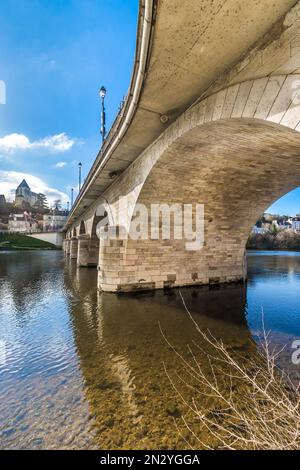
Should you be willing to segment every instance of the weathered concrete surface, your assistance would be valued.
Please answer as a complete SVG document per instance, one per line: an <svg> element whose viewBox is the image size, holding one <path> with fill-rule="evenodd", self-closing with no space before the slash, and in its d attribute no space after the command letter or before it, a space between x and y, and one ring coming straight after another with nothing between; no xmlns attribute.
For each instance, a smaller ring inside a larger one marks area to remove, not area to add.
<svg viewBox="0 0 300 470"><path fill-rule="evenodd" d="M296 2L254 2L263 19L254 18L255 12L236 1L225 4L235 4L238 10L228 9L228 18L223 18L225 26L232 15L232 31L213 28L220 43L219 31L223 31L223 42L236 32L234 25L241 11L244 17L242 25L256 36L256 43L238 63L225 72L223 57L219 69L214 57L221 54L213 35L205 45L202 59L209 50L211 62L207 63L205 75L201 67L202 61L196 61L199 75L198 99L183 114L181 105L176 100L180 90L171 98L165 89L165 99L171 99L180 116L156 139L145 117L144 130L149 132L152 144L142 151L143 146L139 146L139 155L132 153L134 160L114 181L101 187L95 183L93 197L86 198L84 190L68 222L68 233L79 235L81 222L84 220L87 233L95 236L97 206L105 204L111 226L118 224L119 228L129 231L135 205L140 202L149 207L152 203L183 204L200 203L205 205L205 246L201 251L190 252L185 249L185 240L150 241L114 240L109 239L100 243L99 286L102 290L117 291L236 281L245 279L245 244L252 226L262 213L272 202L300 184L300 103L299 95L300 75L300 2L279 21L277 15ZM166 54L175 55L175 50L169 49L174 39L170 39L156 57L157 62L164 59L166 66L160 76L153 74L155 84L159 81L162 88L165 79L173 83L163 72L170 69ZM185 3L173 2L177 8L174 18L176 31L182 34L182 49L186 51L187 61L191 52L186 49L189 39L184 39L184 26L176 24L176 18ZM162 18L167 19L163 9L168 7L169 1L160 2L155 28L162 27ZM147 97L147 81L151 82L151 72L159 69L155 59L151 70L152 54L142 97ZM225 42L223 53L233 63L234 44ZM163 28L161 32L155 29L152 55L161 34L168 35ZM240 54L246 40L243 33L236 46ZM126 199L132 213L125 214L121 204ZM195 19L200 37L204 40L206 32ZM268 23L271 28L264 37L259 36ZM134 139L134 121L127 133ZM214 8L218 3L224 16L223 2L211 2ZM191 64L190 76L193 89L194 70ZM181 48L177 53L183 59ZM203 6L209 2L197 2ZM215 19L220 18L215 10ZM209 49L212 43L216 49ZM214 82L208 89L209 81ZM132 151L129 145L125 150Z"/></svg>
<svg viewBox="0 0 300 470"><path fill-rule="evenodd" d="M232 68L249 49L266 34L269 29L297 2L288 0L280 0L275 2L271 0L253 0L249 2L242 0L204 0L189 1L183 0L163 0L158 3L157 13L151 57L146 81L146 85L141 98L141 107L145 110L176 117L191 103L200 96L209 86L229 68Z"/></svg>
<svg viewBox="0 0 300 470"><path fill-rule="evenodd" d="M61 232L41 232L37 233L33 233L27 236L31 236L33 238L39 239L53 244L59 247L62 247L64 234Z"/></svg>

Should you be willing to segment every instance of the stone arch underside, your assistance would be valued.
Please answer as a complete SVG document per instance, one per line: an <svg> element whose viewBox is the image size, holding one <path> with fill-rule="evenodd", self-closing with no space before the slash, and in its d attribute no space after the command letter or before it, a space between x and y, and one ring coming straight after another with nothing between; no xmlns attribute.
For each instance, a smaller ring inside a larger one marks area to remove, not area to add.
<svg viewBox="0 0 300 470"><path fill-rule="evenodd" d="M300 134L288 127L265 120L241 117L213 121L195 125L179 136L169 145L165 146L164 151L153 159L153 165L145 164L149 170L143 184L137 178L137 183L140 187L136 202L143 204L150 209L150 204L204 204L205 218L205 246L199 251L187 251L185 246L186 240L109 240L103 243L100 256L99 287L104 290L121 291L189 285L240 281L245 279L245 246L252 227L262 213L277 199L300 185Z"/></svg>

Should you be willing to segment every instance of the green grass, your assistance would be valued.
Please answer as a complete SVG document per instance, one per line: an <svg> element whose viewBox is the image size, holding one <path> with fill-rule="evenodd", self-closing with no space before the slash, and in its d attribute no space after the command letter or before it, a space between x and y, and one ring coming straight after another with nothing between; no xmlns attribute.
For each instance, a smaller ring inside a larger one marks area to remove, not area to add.
<svg viewBox="0 0 300 470"><path fill-rule="evenodd" d="M0 249L25 250L40 250L44 249L53 250L58 248L51 243L40 240L21 234L8 234L0 233Z"/></svg>

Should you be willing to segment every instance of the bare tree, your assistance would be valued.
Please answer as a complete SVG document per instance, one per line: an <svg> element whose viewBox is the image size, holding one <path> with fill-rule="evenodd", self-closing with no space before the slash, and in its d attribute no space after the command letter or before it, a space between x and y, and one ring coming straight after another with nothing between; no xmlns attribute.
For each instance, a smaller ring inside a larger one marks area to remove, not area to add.
<svg viewBox="0 0 300 470"><path fill-rule="evenodd" d="M61 211L62 207L62 203L60 199L58 199L54 201L53 208L54 212L58 213L59 212Z"/></svg>

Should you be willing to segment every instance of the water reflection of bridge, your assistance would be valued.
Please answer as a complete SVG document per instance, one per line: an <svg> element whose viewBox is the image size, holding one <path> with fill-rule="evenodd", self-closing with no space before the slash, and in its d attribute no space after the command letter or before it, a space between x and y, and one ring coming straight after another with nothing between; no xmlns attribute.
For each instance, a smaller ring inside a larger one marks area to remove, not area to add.
<svg viewBox="0 0 300 470"><path fill-rule="evenodd" d="M68 288L70 303L70 312L74 330L74 336L83 375L85 379L86 393L95 422L97 441L101 448L177 448L186 447L173 422L175 417L177 424L183 408L164 371L164 364L174 377L176 372L185 373L176 356L163 338L159 329L159 323L172 344L185 358L189 358L188 345L199 344L199 336L183 308L178 291L159 292L127 296L97 293L94 280L97 274L95 270L76 270L75 263L70 262L66 267L65 281ZM182 290L185 300L191 307L197 321L202 328L209 328L215 336L222 337L223 341L247 356L253 345L244 313L246 300L245 287L241 285L234 285L218 289L192 288ZM200 362L206 363L202 352L195 347L195 353ZM188 397L192 398L193 393L188 388L183 387ZM208 401L208 409L213 405Z"/></svg>

